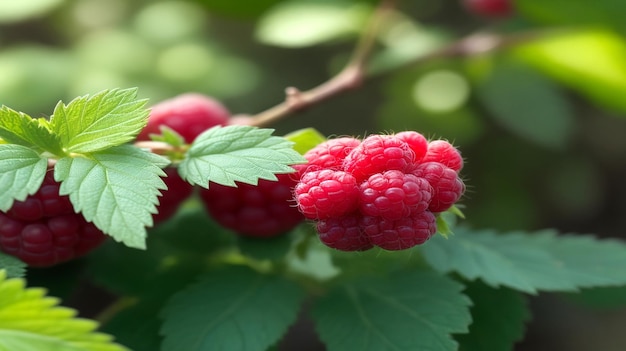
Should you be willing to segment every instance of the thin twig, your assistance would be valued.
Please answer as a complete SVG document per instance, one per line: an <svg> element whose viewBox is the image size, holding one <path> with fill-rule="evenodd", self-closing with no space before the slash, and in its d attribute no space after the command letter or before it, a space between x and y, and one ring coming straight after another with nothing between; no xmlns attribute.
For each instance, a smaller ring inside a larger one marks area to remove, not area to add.
<svg viewBox="0 0 626 351"><path fill-rule="evenodd" d="M249 124L260 127L266 126L292 114L350 90L358 88L367 79L414 65L446 57L463 57L479 55L495 51L507 47L513 46L560 31L532 31L503 35L487 32L476 32L431 52L394 67L376 72L367 72L367 64L373 50L379 30L386 17L394 9L395 1L391 0L383 0L374 13L370 22L364 31L354 51L350 60L343 70L327 81L307 91L301 91L293 87L288 87L285 92L286 96L285 101L251 117Z"/></svg>
<svg viewBox="0 0 626 351"><path fill-rule="evenodd" d="M258 126L265 126L298 111L337 95L348 90L354 89L360 86L364 79L367 61L375 45L377 36L381 26L387 16L395 6L395 0L382 0L372 16L372 18L360 38L356 46L351 58L343 70L329 80L314 88L307 91L301 91L293 87L288 87L285 92L286 96L285 101L269 109L252 116L251 125Z"/></svg>

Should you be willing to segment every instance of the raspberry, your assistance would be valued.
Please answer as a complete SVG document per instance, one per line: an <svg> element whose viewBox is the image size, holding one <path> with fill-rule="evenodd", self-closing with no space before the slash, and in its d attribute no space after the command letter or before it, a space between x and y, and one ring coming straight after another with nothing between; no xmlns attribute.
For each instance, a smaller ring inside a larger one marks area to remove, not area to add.
<svg viewBox="0 0 626 351"><path fill-rule="evenodd" d="M323 169L341 170L343 162L347 155L351 151L361 143L361 141L355 138L349 137L341 137L343 138L330 139L319 144L305 153L304 156L309 163L296 165L294 166L300 177L304 172Z"/></svg>
<svg viewBox="0 0 626 351"><path fill-rule="evenodd" d="M427 152L421 161L422 163L431 162L438 162L452 169L458 173L462 168L464 163L460 153L452 144L444 140L434 140L429 143Z"/></svg>
<svg viewBox="0 0 626 351"><path fill-rule="evenodd" d="M420 162L426 153L428 148L428 142L426 138L421 134L417 132L413 131L405 131L394 134L394 136L399 139L407 143L416 156L414 162Z"/></svg>
<svg viewBox="0 0 626 351"><path fill-rule="evenodd" d="M357 208L357 204L359 193L356 180L351 174L342 171L338 171L327 169L308 172L304 174L295 188L295 194L298 207L307 219L324 219L334 217L338 217L353 211Z"/></svg>
<svg viewBox="0 0 626 351"><path fill-rule="evenodd" d="M511 0L463 0L464 4L466 8L470 11L475 13L479 15L490 17L507 17L511 16L513 12L513 8Z"/></svg>
<svg viewBox="0 0 626 351"><path fill-rule="evenodd" d="M432 194L432 188L428 181L411 174L405 174L397 170L393 170L380 173L371 176L360 185L360 209L363 214L370 216L381 216L386 219L394 220L409 216L415 212L423 212L428 208Z"/></svg>
<svg viewBox="0 0 626 351"><path fill-rule="evenodd" d="M168 188L161 192L161 196L159 200L158 213L153 215L153 220L155 225L166 220L176 213L180 204L186 200L193 192L193 187L179 176L178 171L174 168L166 168L165 171L167 177L163 179Z"/></svg>
<svg viewBox="0 0 626 351"><path fill-rule="evenodd" d="M385 219L381 217L373 216L364 216L361 220L361 228L368 237L372 244L387 250L401 250L410 248L422 244L432 237L436 232L436 217L429 211L415 213L410 216L394 220Z"/></svg>
<svg viewBox="0 0 626 351"><path fill-rule="evenodd" d="M165 100L153 106L147 124L137 137L138 140L150 140L149 134L160 134L160 127L163 125L172 129L181 135L187 143L191 143L197 136L206 130L217 125L226 125L230 116L230 112L218 101L210 97L195 93L187 93L175 97L171 99Z"/></svg>
<svg viewBox="0 0 626 351"><path fill-rule="evenodd" d="M48 171L38 192L28 197L23 201L16 201L11 209L6 212L0 212L0 249L6 253L17 257L29 265L37 267L50 266L84 255L101 244L108 237L91 223L87 222L80 214L75 213L69 200L68 196L59 196L59 188L60 184L55 182L52 173Z"/></svg>
<svg viewBox="0 0 626 351"><path fill-rule="evenodd" d="M385 135L372 135L364 139L361 144L353 149L346 157L343 164L344 171L351 173L356 178L359 183L374 174L390 170L399 170L405 172L409 170L413 165L415 159L415 155L406 142L393 136Z"/></svg>
<svg viewBox="0 0 626 351"><path fill-rule="evenodd" d="M362 216L359 212L355 212L339 217L335 217L319 220L316 225L317 231L322 242L326 245L332 248L343 251L362 251L367 250L373 247L368 238L363 232L360 227L360 221Z"/></svg>
<svg viewBox="0 0 626 351"><path fill-rule="evenodd" d="M237 187L232 187L211 183L208 190L203 188L200 192L200 196L208 211L217 222L226 227L245 235L257 237L270 237L278 235L292 229L304 219L296 207L293 199L292 188L296 183L287 174L277 175L277 181L260 180L256 186L237 182Z"/></svg>
<svg viewBox="0 0 626 351"><path fill-rule="evenodd" d="M442 212L448 209L459 200L465 190L465 185L454 170L438 162L426 162L417 167L413 174L417 176L425 179L429 182L433 189L433 195L428 209L434 213Z"/></svg>

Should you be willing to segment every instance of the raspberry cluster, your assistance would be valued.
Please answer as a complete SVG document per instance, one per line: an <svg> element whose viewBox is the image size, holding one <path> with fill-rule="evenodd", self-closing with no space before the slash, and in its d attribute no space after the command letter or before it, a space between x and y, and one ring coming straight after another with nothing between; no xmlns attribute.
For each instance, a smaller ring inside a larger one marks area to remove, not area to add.
<svg viewBox="0 0 626 351"><path fill-rule="evenodd" d="M422 244L436 233L436 215L448 209L459 200L465 190L465 186L458 173L463 168L463 160L458 150L449 142L442 140L428 141L422 134L412 131L406 131L391 135L370 135L362 141L348 137L331 139L318 145L303 155L309 163L296 167L299 180L294 190L297 207L307 219L316 221L317 231L322 242L328 246L342 251L362 251L376 246L389 250L401 250Z"/></svg>
<svg viewBox="0 0 626 351"><path fill-rule="evenodd" d="M68 196L59 196L59 183L55 182L51 171L48 171L38 192L28 197L23 201L16 201L10 210L6 212L0 212L0 249L6 253L17 257L31 266L38 267L49 266L64 262L83 255L100 245L108 237L91 223L86 221L81 214L75 213Z"/></svg>

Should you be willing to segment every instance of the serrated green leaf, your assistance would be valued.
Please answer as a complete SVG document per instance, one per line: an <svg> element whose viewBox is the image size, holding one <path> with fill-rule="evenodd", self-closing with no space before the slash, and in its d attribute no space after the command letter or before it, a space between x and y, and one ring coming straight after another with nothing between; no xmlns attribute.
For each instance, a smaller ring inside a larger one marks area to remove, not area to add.
<svg viewBox="0 0 626 351"><path fill-rule="evenodd" d="M0 269L0 350L15 351L40 351L44 350L67 351L124 351L126 348L113 342L111 336L101 333L93 332L98 326L96 322L75 317L76 311L68 308L58 307L58 299L45 296L45 290L38 288L31 288L25 289L25 281L21 279L6 279L6 273Z"/></svg>
<svg viewBox="0 0 626 351"><path fill-rule="evenodd" d="M0 271L5 270L7 278L17 278L25 276L26 264L14 257L0 252Z"/></svg>
<svg viewBox="0 0 626 351"><path fill-rule="evenodd" d="M218 126L210 129L201 134L195 139L186 156L179 166L179 171L182 177L193 185L197 184L205 188L209 187L209 181L228 186L235 186L235 181L256 185L259 179L276 180L275 173L289 173L293 171L290 165L307 162L304 158L292 148L293 143L281 137L271 135L274 130L247 126L230 126L222 127Z"/></svg>
<svg viewBox="0 0 626 351"><path fill-rule="evenodd" d="M177 293L164 308L162 316L165 320L161 331L165 338L162 351L190 351L213 350L246 351L263 351L280 339L290 325L295 321L304 296L303 291L295 284L277 276L261 274L244 267L228 267L211 273L205 276L197 283Z"/></svg>
<svg viewBox="0 0 626 351"><path fill-rule="evenodd" d="M473 321L469 329L469 333L456 336L461 351L513 351L515 342L523 338L525 330L525 324L530 318L530 312L524 296L519 292L505 288L495 289L487 286L479 281L468 285L465 294L469 296L473 303L471 310Z"/></svg>
<svg viewBox="0 0 626 351"><path fill-rule="evenodd" d="M43 158L35 151L25 146L10 144L0 144L0 210L5 212L13 206L14 200L21 201L38 190L42 182L46 172L47 166L47 160Z"/></svg>
<svg viewBox="0 0 626 351"><path fill-rule="evenodd" d="M68 195L76 211L82 213L86 220L93 222L102 231L128 246L136 248L145 248L146 227L153 224L152 216L157 210L159 191L167 188L161 177L165 175L161 168L166 166L168 161L162 157L129 145L122 145L81 157L72 158L68 157L60 159L55 166L55 179L62 182L59 191L60 195Z"/></svg>
<svg viewBox="0 0 626 351"><path fill-rule="evenodd" d="M58 137L48 130L48 122L44 119L34 119L24 113L15 111L3 105L0 109L0 136L5 142L35 148L39 151L45 150L59 155L63 153L61 149Z"/></svg>
<svg viewBox="0 0 626 351"><path fill-rule="evenodd" d="M616 286L626 284L626 270L622 269L626 264L626 244L612 240L598 240L593 237L576 235L560 236L553 231L545 231L533 233L516 232L501 234L491 231L474 231L468 228L456 227L454 239L446 240L437 236L421 247L423 255L433 268L443 273L456 272L468 280L480 279L489 285L495 287L504 286L530 293L541 291L576 291L580 288L587 287Z"/></svg>
<svg viewBox="0 0 626 351"><path fill-rule="evenodd" d="M442 275L428 271L405 271L401 270L386 276L376 277L368 276L359 281L338 286L314 304L312 314L319 336L325 343L329 351L340 351L427 350L438 351L457 350L457 344L450 335L454 333L465 333L471 321L469 310L470 300L461 293L462 285Z"/></svg>
<svg viewBox="0 0 626 351"><path fill-rule="evenodd" d="M136 100L137 88L131 89L113 89L100 92L92 96L88 95L74 99L67 106L60 101L55 108L50 124L53 131L60 136L61 144L66 151L72 153L88 153L103 150L110 147L117 146L132 140L146 124L149 112L145 107L147 100Z"/></svg>
<svg viewBox="0 0 626 351"><path fill-rule="evenodd" d="M327 140L327 138L317 130L314 128L305 128L298 130L294 131L285 135L284 138L290 141L294 142L293 149L302 154L306 153L309 150L321 143Z"/></svg>

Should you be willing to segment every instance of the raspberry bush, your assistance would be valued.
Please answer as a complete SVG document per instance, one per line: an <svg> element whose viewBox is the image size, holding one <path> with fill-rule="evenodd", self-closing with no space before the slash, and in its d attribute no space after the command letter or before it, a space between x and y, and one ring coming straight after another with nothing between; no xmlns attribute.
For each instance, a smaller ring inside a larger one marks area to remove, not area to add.
<svg viewBox="0 0 626 351"><path fill-rule="evenodd" d="M71 2L49 1L34 7L22 2L0 2L0 204L0 350L14 351L183 351L384 350L483 351L564 349L583 351L592 339L592 349L624 349L619 337L610 337L604 315L589 306L621 307L626 279L626 245L621 237L620 194L625 193L621 163L624 104L626 48L622 15L626 6L610 0L557 2L476 0L404 3L392 1L138 1L129 6L99 0ZM558 318L562 327L538 330ZM536 338L554 336L550 343Z"/></svg>

